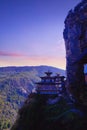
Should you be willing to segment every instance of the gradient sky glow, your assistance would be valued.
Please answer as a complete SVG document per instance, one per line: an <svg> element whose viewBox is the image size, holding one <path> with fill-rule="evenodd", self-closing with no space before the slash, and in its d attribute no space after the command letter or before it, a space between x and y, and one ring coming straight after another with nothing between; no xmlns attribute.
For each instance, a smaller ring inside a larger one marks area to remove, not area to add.
<svg viewBox="0 0 87 130"><path fill-rule="evenodd" d="M70 9L73 9L74 6L82 0L32 0L0 0L0 66L19 66L44 65L48 65L57 67L65 69L65 48L63 38L64 21L67 14Z"/></svg>

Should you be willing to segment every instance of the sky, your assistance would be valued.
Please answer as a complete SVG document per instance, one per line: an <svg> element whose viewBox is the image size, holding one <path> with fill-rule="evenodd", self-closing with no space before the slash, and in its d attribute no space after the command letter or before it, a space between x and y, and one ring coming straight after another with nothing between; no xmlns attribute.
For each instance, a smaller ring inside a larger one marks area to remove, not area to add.
<svg viewBox="0 0 87 130"><path fill-rule="evenodd" d="M45 65L52 66L64 69L66 68L66 57L64 41L63 39L64 21L67 15L69 10L74 8L81 0L0 0L0 67L5 66L28 66Z"/></svg>

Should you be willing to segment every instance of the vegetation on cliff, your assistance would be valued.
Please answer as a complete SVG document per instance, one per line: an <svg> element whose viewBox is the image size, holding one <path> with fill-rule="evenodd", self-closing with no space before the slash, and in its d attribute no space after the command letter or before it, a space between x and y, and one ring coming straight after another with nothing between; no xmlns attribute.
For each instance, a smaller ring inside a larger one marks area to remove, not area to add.
<svg viewBox="0 0 87 130"><path fill-rule="evenodd" d="M71 104L68 102L66 100L63 96L61 97L54 96L50 95L50 96L45 95L31 94L26 101L23 107L19 110L18 115L18 117L16 121L11 130L44 130L56 130L60 129L65 130L80 130L84 129L85 130L87 129L86 122L84 115L84 114L81 110L77 108L71 103ZM55 100L57 98L59 99L54 103L50 103L49 100Z"/></svg>

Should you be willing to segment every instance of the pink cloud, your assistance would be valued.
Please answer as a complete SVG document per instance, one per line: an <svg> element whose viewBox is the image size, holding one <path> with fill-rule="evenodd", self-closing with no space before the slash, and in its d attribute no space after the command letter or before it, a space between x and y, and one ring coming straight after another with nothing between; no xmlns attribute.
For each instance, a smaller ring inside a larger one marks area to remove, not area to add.
<svg viewBox="0 0 87 130"><path fill-rule="evenodd" d="M0 56L5 56L16 57L20 57L25 56L23 54L19 53L12 52L0 51Z"/></svg>
<svg viewBox="0 0 87 130"><path fill-rule="evenodd" d="M40 55L30 55L19 53L14 52L0 51L0 55L1 57L0 62L0 66L10 66L8 65L13 66L23 66L32 65L30 66L37 65L48 65L57 67L61 68L65 68L65 58L62 56L50 56L46 55L48 56ZM7 58L4 58L5 57Z"/></svg>

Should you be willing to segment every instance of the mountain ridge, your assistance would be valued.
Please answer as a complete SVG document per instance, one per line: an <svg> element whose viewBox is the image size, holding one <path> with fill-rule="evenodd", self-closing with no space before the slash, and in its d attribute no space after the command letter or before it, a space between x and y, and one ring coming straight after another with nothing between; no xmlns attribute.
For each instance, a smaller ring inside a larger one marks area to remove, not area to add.
<svg viewBox="0 0 87 130"><path fill-rule="evenodd" d="M38 68L44 69L45 67L49 69L50 67L50 69L54 68L60 71L61 70L62 71L66 71L64 69L51 66L43 65L39 65L41 66L12 66L0 67L0 71L5 71L14 70L18 71L19 70L26 70L27 71L31 69L31 68L35 68L40 69Z"/></svg>

